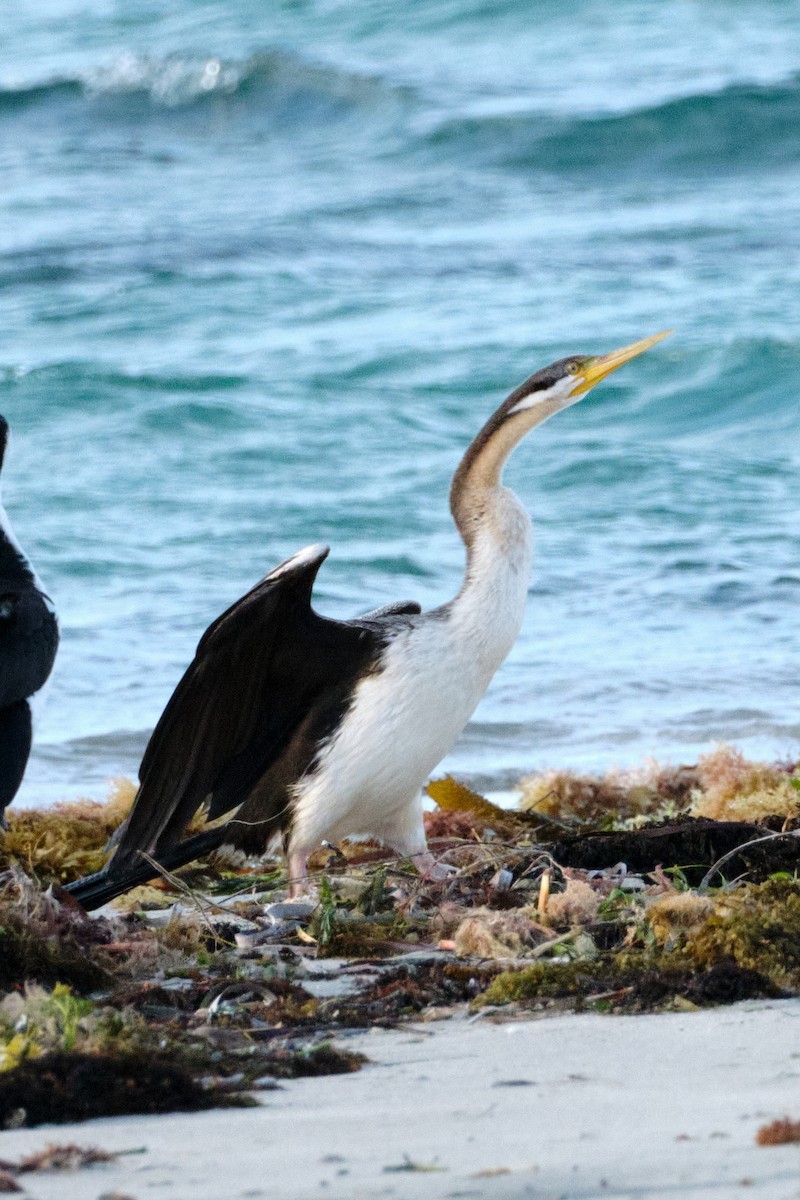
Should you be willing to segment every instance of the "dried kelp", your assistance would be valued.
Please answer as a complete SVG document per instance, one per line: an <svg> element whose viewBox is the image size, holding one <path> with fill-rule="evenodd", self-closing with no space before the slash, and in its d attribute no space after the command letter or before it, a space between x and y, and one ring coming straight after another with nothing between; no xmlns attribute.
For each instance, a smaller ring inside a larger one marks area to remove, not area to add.
<svg viewBox="0 0 800 1200"><path fill-rule="evenodd" d="M512 810L503 809L472 790L451 776L446 776L441 779L431 781L426 788L427 794L434 800L441 812L467 814L470 819L470 829L474 838L475 833L484 834L488 827L497 832L512 832L517 814Z"/></svg>
<svg viewBox="0 0 800 1200"><path fill-rule="evenodd" d="M113 782L108 799L103 803L90 800L80 800L56 804L47 809L20 809L12 806L7 813L8 829L0 838L0 870L17 864L30 876L44 883L65 883L97 870L101 867L107 855L105 848L110 838L127 815L135 795L136 788L132 781L121 779Z"/></svg>
<svg viewBox="0 0 800 1200"><path fill-rule="evenodd" d="M697 766L698 788L694 796L691 811L693 815L719 820L752 822L774 817L793 819L800 817L800 780L795 778L796 770L793 763L773 764L747 761L741 752L729 746L721 745L713 752L700 758Z"/></svg>
<svg viewBox="0 0 800 1200"><path fill-rule="evenodd" d="M761 839L774 830L768 825L687 817L632 829L587 832L563 837L547 848L560 865L588 869L606 869L622 861L630 870L641 873L654 871L658 866L679 867L686 881L698 885L715 862L741 847L741 851L727 861L727 878L746 874L752 878L763 879L780 870L794 871L798 862L798 842L792 838L776 839L768 843Z"/></svg>
<svg viewBox="0 0 800 1200"><path fill-rule="evenodd" d="M761 822L769 817L800 818L800 780L796 764L750 762L735 748L723 744L691 766L668 767L651 761L637 771L610 771L602 776L584 776L568 771L551 771L524 778L520 784L522 808L527 812L553 818L571 827L609 828L626 822L667 821L682 814L721 821Z"/></svg>

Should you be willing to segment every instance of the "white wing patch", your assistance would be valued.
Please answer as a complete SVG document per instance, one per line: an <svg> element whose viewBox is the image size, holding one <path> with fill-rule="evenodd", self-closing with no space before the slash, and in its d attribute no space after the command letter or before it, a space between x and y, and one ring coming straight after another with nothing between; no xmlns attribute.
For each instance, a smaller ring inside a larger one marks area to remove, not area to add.
<svg viewBox="0 0 800 1200"><path fill-rule="evenodd" d="M268 578L278 578L289 570L293 570L304 565L308 565L328 555L330 551L330 547L322 543L317 543L304 548L282 563L269 573Z"/></svg>

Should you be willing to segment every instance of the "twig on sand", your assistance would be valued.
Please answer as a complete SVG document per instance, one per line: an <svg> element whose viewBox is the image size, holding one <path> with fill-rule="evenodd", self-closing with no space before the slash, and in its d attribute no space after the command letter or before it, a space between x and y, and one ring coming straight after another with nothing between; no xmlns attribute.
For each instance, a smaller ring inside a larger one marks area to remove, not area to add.
<svg viewBox="0 0 800 1200"><path fill-rule="evenodd" d="M224 906L218 904L208 897L203 896L190 887L186 882L166 869L151 856L144 851L140 851L141 855L159 876L163 878L174 888L180 892L194 904L202 920L209 932L215 939L219 936L210 919L209 911L227 912ZM250 922L257 928L257 922Z"/></svg>

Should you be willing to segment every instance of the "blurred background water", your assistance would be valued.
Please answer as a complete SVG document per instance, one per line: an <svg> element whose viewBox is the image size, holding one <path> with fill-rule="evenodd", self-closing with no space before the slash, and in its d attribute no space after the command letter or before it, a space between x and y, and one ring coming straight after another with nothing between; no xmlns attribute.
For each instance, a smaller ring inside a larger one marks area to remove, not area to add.
<svg viewBox="0 0 800 1200"><path fill-rule="evenodd" d="M449 479L466 444L501 398L529 372L566 353L602 351L669 326L677 335L536 433L518 450L507 475L536 520L536 563L524 633L446 767L480 786L502 791L523 771L558 764L593 769L653 757L686 762L723 737L760 756L798 753L800 370L800 7L781 0L602 0L392 0L193 0L174 7L140 0L45 0L8 7L0 19L0 407L15 432L3 482L9 516L61 609L64 644L20 803L104 793L106 776L134 772L147 737L207 622L281 558L313 540L334 546L318 582L318 607L341 617L399 597L436 605L457 590L464 557L446 508Z"/></svg>

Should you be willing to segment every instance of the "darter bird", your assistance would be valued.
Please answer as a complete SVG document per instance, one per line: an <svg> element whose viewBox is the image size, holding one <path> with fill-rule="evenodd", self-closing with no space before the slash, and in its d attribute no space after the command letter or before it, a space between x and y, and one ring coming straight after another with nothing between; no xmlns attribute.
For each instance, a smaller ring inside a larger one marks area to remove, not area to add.
<svg viewBox="0 0 800 1200"><path fill-rule="evenodd" d="M304 883L307 857L321 842L368 834L429 872L433 866L424 834L421 787L454 744L515 641L522 623L532 562L532 522L518 498L501 483L502 470L511 452L532 428L581 399L595 384L666 336L663 332L601 356L571 356L540 370L515 389L488 420L465 453L452 482L449 506L466 550L466 572L455 599L423 614L418 603L394 604L348 621L329 620L311 608L312 586L329 547L309 546L275 569L209 626L153 733L141 764L137 797L114 854L104 870L69 887L85 908L94 908L157 873L140 851L170 870L224 844L257 853L280 837L294 892ZM188 823L204 805L209 823L237 810L227 822L186 838Z"/></svg>

